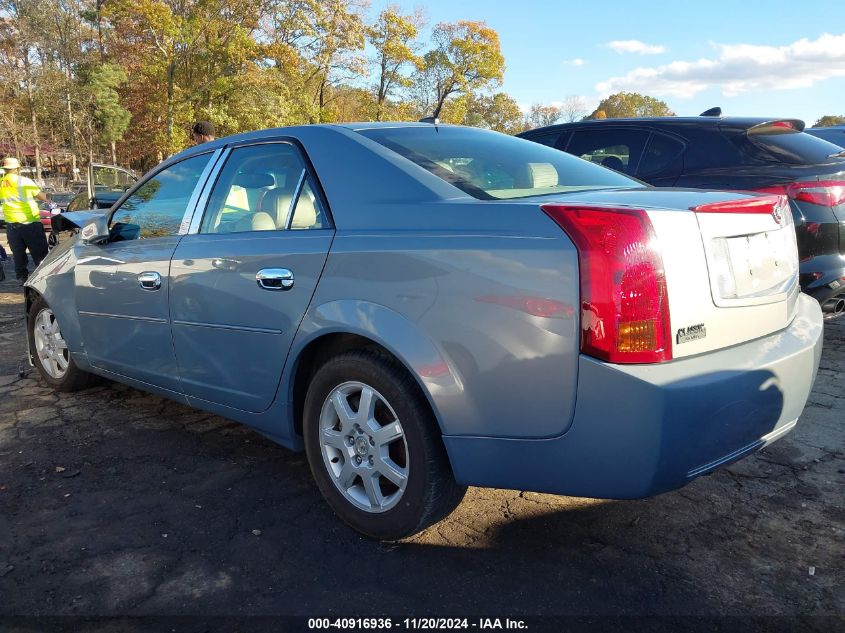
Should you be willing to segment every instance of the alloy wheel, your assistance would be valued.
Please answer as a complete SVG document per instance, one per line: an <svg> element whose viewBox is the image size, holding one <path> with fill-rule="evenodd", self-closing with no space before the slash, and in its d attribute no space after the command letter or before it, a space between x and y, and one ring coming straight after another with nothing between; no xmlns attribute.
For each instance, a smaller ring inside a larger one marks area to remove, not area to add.
<svg viewBox="0 0 845 633"><path fill-rule="evenodd" d="M394 410L382 395L369 385L354 380L337 386L328 394L321 408L319 431L319 440L323 461L336 487L346 499L356 507L370 513L383 513L398 504L405 490L408 479L408 448L403 427Z"/></svg>
<svg viewBox="0 0 845 633"><path fill-rule="evenodd" d="M69 352L65 341L62 336L59 325L53 312L48 308L42 308L35 317L33 328L35 351L43 368L50 377L60 380L65 376L69 365Z"/></svg>

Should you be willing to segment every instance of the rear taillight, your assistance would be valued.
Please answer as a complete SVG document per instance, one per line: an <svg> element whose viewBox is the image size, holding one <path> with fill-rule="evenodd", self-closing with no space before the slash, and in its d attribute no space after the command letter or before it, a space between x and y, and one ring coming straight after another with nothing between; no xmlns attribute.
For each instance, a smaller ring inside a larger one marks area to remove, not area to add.
<svg viewBox="0 0 845 633"><path fill-rule="evenodd" d="M611 208L572 205L546 204L541 209L569 235L578 250L581 300L581 352L614 363L653 363L672 359L669 310L666 283L662 259L651 222L646 211L639 209Z"/></svg>
<svg viewBox="0 0 845 633"><path fill-rule="evenodd" d="M792 199L830 207L845 203L845 181L829 180L821 180L819 181L801 181L783 185L778 185L757 189L760 193L773 193L784 194Z"/></svg>

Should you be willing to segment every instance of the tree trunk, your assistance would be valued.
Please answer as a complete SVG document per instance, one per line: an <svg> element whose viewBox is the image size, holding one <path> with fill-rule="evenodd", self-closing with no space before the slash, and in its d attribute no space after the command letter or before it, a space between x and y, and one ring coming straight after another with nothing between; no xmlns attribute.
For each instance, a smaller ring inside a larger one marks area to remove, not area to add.
<svg viewBox="0 0 845 633"><path fill-rule="evenodd" d="M166 119L166 130L167 146L166 150L169 154L172 150L173 142L174 120L174 101L175 83L176 61L174 57L169 64L167 70L167 96Z"/></svg>
<svg viewBox="0 0 845 633"><path fill-rule="evenodd" d="M112 140L111 143L111 148L112 164L116 165L117 163L116 150L116 141Z"/></svg>
<svg viewBox="0 0 845 633"><path fill-rule="evenodd" d="M28 55L28 51L24 50L23 53L27 94L33 138L35 155L35 180L38 181L41 177L41 165L40 142L34 103L34 93L32 85L32 77L31 66Z"/></svg>
<svg viewBox="0 0 845 633"><path fill-rule="evenodd" d="M101 12L103 0L97 0L96 5L96 16L98 39L98 44L100 55L101 61L105 61L105 52L103 39L102 24L102 19Z"/></svg>
<svg viewBox="0 0 845 633"><path fill-rule="evenodd" d="M317 123L322 122L322 118L325 101L325 94L327 79L327 74L321 81L320 85L318 107L319 105L318 118Z"/></svg>
<svg viewBox="0 0 845 633"><path fill-rule="evenodd" d="M88 125L88 140L89 160L88 162L89 166L94 163L93 136L93 129L92 124L89 118Z"/></svg>
<svg viewBox="0 0 845 633"><path fill-rule="evenodd" d="M71 73L69 67L65 67L65 75L67 83L65 90L66 112L68 124L68 135L69 147L74 165L76 159L75 155L77 150L76 143L76 139L71 96L70 87L72 80Z"/></svg>

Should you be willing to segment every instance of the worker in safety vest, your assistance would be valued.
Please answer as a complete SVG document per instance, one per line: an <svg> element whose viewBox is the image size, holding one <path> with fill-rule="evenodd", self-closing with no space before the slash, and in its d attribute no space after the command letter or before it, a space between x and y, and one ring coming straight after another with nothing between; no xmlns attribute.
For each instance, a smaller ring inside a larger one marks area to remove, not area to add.
<svg viewBox="0 0 845 633"><path fill-rule="evenodd" d="M47 256L48 246L44 230L40 220L40 213L36 200L47 202L47 198L34 181L19 174L20 164L16 158L8 157L2 161L2 169L6 172L0 181L0 198L2 198L2 209L5 217L7 240L12 251L16 277L22 286L29 275L27 253L27 248L36 266Z"/></svg>

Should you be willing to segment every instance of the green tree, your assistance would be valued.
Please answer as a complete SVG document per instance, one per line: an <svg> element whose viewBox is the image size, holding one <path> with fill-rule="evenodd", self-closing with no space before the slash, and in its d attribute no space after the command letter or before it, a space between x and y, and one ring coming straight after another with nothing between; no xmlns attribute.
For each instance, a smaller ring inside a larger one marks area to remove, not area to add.
<svg viewBox="0 0 845 633"><path fill-rule="evenodd" d="M396 7L391 6L380 13L375 23L368 28L367 39L376 52L373 62L376 73L375 97L376 105L375 120L381 120L384 113L386 103L397 88L411 86L411 79L402 72L406 67L413 66L418 69L422 67L422 60L416 53L415 41L423 21L420 12L410 15L401 15Z"/></svg>
<svg viewBox="0 0 845 633"><path fill-rule="evenodd" d="M604 112L606 118L621 118L667 116L675 116L665 102L653 97L636 93L620 92L607 97L600 102L597 107L587 118L596 120L600 111Z"/></svg>
<svg viewBox="0 0 845 633"><path fill-rule="evenodd" d="M817 120L812 127L828 127L838 125L845 124L845 115L824 115Z"/></svg>
<svg viewBox="0 0 845 633"><path fill-rule="evenodd" d="M98 66L90 73L88 84L92 99L94 118L97 122L100 138L111 146L112 163L117 163L116 150L116 142L122 139L129 126L131 115L129 111L121 105L118 92L118 88L127 82L127 76L122 68L114 64L107 63Z"/></svg>
<svg viewBox="0 0 845 633"><path fill-rule="evenodd" d="M441 23L435 26L431 37L434 47L423 56L423 68L417 77L419 87L418 96L422 110L431 116L439 117L448 99L461 94L467 95L491 86L501 85L505 66L497 32L482 22L460 21L456 23Z"/></svg>

